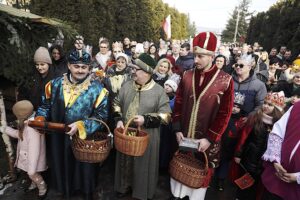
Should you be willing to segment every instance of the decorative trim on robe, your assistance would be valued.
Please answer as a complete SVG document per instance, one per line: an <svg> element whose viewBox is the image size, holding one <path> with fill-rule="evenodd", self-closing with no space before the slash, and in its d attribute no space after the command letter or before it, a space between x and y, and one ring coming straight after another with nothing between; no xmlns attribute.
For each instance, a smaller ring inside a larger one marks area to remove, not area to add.
<svg viewBox="0 0 300 200"><path fill-rule="evenodd" d="M86 139L87 134L85 129L84 122L82 121L77 121L76 123L78 130L79 138L82 139Z"/></svg>

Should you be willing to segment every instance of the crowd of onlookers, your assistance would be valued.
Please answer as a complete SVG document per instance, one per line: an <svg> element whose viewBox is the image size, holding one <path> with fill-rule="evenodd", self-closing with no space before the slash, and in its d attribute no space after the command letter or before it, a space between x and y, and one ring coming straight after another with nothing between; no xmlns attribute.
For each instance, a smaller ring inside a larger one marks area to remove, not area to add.
<svg viewBox="0 0 300 200"><path fill-rule="evenodd" d="M232 76L234 83L234 104L231 118L227 128L222 138L221 161L211 185L216 187L220 191L224 190L224 180L229 177L233 180L244 174L243 169L250 173L255 180L255 184L245 190L237 189L237 199L250 199L262 194L255 188L260 186L263 169L261 158L267 148L268 135L272 129L273 124L294 104L300 99L300 55L295 55L285 46L281 46L278 53L277 48L273 48L267 53L257 42L252 45L243 44L241 47L233 45L221 45L216 53L214 63L219 68ZM163 87L170 100L170 108L174 107L175 96L182 74L187 70L194 69L194 57L190 41L168 41L160 40L158 44L149 42L138 43L126 37L123 41L111 42L105 38L99 38L99 52L92 56L91 66L94 79L98 79L109 92L109 105L114 100L123 84L131 79L132 65L139 56L144 53L149 55L155 60L156 64L152 78L157 83ZM35 53L34 58L36 70L32 78L32 85L31 89L20 88L18 99L28 99L36 110L41 103L41 97L45 90L45 85L51 80L68 72L67 57L62 46L53 44L50 48L40 47ZM166 170L176 148L176 141L170 124L161 126L160 155L160 170ZM87 52L92 55L92 50L85 47L83 36L77 36L73 46L79 53ZM113 128L114 124L109 121L113 118L109 116L108 124ZM36 176L39 180L39 185L43 182ZM237 168L241 169L239 173Z"/></svg>

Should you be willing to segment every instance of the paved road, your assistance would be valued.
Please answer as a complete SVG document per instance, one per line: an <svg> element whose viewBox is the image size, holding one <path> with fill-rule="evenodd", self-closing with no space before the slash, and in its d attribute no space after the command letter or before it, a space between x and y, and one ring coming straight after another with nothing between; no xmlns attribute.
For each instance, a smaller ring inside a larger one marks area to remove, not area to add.
<svg viewBox="0 0 300 200"><path fill-rule="evenodd" d="M96 200L117 200L115 193L113 189L114 173L114 158L112 154L103 164L99 169L98 184L96 192ZM26 179L26 174L20 174L18 180L18 181L5 190L2 196L0 190L0 200L32 200L37 199L37 191L29 193L25 193L24 189L26 182L24 184L24 179ZM206 200L233 200L233 198L235 191L234 187L229 183L227 182L225 186L225 190L221 192L211 187L208 190ZM167 173L160 175L156 193L154 200L168 200L171 196L169 182L169 177ZM50 189L46 198L46 199L51 200L58 200L62 199L54 196L54 192ZM83 198L78 195L70 199L73 200L80 200ZM121 200L130 200L130 197L126 197Z"/></svg>

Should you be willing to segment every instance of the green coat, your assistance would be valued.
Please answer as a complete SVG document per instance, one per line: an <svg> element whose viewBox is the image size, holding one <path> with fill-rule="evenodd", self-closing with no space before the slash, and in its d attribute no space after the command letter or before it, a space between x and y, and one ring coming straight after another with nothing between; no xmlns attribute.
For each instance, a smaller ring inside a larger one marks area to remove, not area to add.
<svg viewBox="0 0 300 200"><path fill-rule="evenodd" d="M158 179L158 167L159 163L160 125L162 123L166 124L169 122L171 110L169 104L169 100L163 88L152 80L141 88L132 81L127 82L121 89L118 96L114 101L113 104L114 115L119 117L125 123L132 117L136 115L143 115L145 119L144 126L141 128L144 130L151 136L146 151L143 156L137 157L133 157L125 155L117 151L116 159L115 180L115 190L122 193L126 192L130 186L132 190L132 197L144 200L151 199L154 197L155 192Z"/></svg>

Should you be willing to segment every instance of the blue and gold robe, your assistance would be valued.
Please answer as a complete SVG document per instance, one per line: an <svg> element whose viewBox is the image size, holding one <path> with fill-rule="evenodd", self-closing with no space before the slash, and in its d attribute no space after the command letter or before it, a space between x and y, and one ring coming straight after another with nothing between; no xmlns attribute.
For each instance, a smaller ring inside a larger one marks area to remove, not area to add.
<svg viewBox="0 0 300 200"><path fill-rule="evenodd" d="M65 74L64 76L53 80L46 84L45 89L45 93L42 98L42 104L37 111L36 116L43 116L47 121L63 123L67 125L75 122L77 125L80 138L83 139L104 128L103 125L88 118L94 118L106 121L108 116L108 92L98 80L92 80L89 76L84 80L76 84L72 83L69 79L69 74ZM48 159L50 163L51 176L53 179L54 188L69 197L74 190L81 189L85 193L92 193L95 186L95 167L93 164L78 162L80 161L75 160L71 147L71 139L68 134L60 133L51 133L48 138L49 146Z"/></svg>

